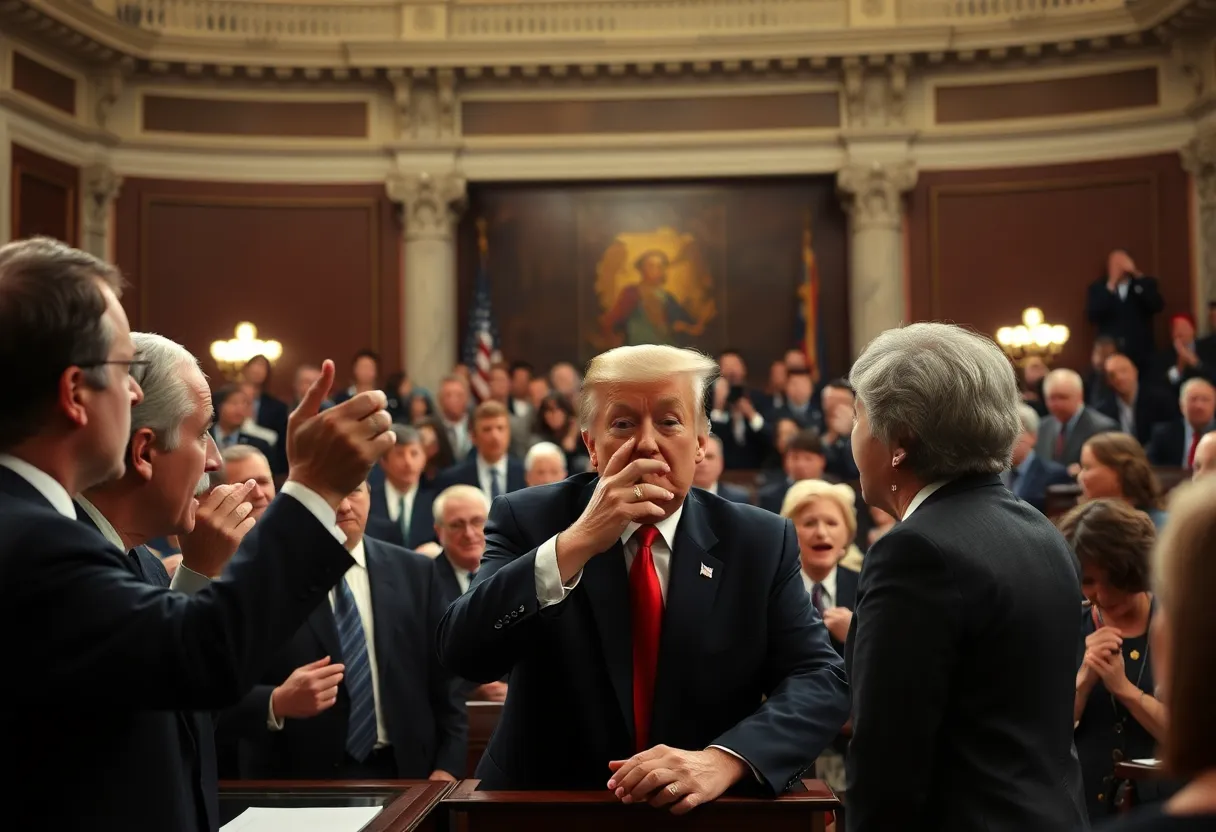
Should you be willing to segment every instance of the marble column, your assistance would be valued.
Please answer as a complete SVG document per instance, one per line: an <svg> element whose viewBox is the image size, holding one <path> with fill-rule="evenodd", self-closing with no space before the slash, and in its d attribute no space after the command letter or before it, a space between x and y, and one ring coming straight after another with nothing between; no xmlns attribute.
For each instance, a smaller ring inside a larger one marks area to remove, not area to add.
<svg viewBox="0 0 1216 832"><path fill-rule="evenodd" d="M12 216L11 212L12 194L11 190L12 180L11 162L12 158L11 142L8 123L2 111L0 111L0 245L7 243L11 237Z"/></svg>
<svg viewBox="0 0 1216 832"><path fill-rule="evenodd" d="M108 261L113 261L110 243L110 234L114 203L121 189L122 179L106 164L98 163L85 167L82 172L83 193L82 218L82 247L91 254Z"/></svg>
<svg viewBox="0 0 1216 832"><path fill-rule="evenodd" d="M1216 129L1208 129L1187 145L1182 152L1184 167L1191 175L1194 183L1198 213L1198 233L1194 245L1198 246L1200 270L1197 286L1197 307L1201 312L1206 309L1209 302L1216 301Z"/></svg>
<svg viewBox="0 0 1216 832"><path fill-rule="evenodd" d="M453 369L458 357L458 324L455 228L465 203L466 185L464 178L455 172L438 175L420 174L394 174L386 181L389 197L403 206L402 312L404 364L415 384L436 393L441 379Z"/></svg>
<svg viewBox="0 0 1216 832"><path fill-rule="evenodd" d="M837 173L837 187L850 218L850 311L852 354L855 358L872 339L883 331L901 325L905 316L903 215L903 194L915 184L917 173L912 161L880 163L850 163Z"/></svg>

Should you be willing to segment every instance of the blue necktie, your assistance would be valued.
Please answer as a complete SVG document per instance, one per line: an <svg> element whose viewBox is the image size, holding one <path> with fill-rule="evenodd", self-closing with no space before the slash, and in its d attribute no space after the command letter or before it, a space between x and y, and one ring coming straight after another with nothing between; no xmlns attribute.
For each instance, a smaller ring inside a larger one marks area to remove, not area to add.
<svg viewBox="0 0 1216 832"><path fill-rule="evenodd" d="M376 717L370 665L365 635L353 594L344 577L335 592L334 612L345 669L344 681L350 700L346 749L351 756L362 763L374 748L377 737Z"/></svg>
<svg viewBox="0 0 1216 832"><path fill-rule="evenodd" d="M492 500L502 495L502 491L499 471L495 468L491 468L490 472L491 478L491 493L490 495Z"/></svg>

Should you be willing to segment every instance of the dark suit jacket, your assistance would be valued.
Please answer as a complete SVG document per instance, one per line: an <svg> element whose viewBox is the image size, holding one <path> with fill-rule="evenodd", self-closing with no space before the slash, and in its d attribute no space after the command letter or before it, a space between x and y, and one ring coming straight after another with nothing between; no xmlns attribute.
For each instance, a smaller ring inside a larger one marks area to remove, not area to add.
<svg viewBox="0 0 1216 832"><path fill-rule="evenodd" d="M1177 383L1171 382L1168 371L1177 366L1178 354L1172 342L1156 355L1155 381L1177 393L1184 382L1198 376L1216 384L1216 340L1213 335L1195 341L1194 348L1199 365L1182 369Z"/></svg>
<svg viewBox="0 0 1216 832"><path fill-rule="evenodd" d="M287 474L286 445L286 435L289 410L286 403L267 393L263 393L259 399L256 423L260 426L276 432L279 438L273 448L273 454L270 460L273 472L277 474Z"/></svg>
<svg viewBox="0 0 1216 832"><path fill-rule="evenodd" d="M757 505L761 508L775 514L780 514L781 509L784 498L792 482L784 473L780 471L779 478L762 486L757 493Z"/></svg>
<svg viewBox="0 0 1216 832"><path fill-rule="evenodd" d="M847 761L848 832L897 829L903 832L1070 832L1086 827L1079 764L1073 744L1073 706L1081 597L1079 564L1059 532L1043 515L1013 497L996 475L973 475L945 485L871 547L865 560L845 655L853 687L853 736Z"/></svg>
<svg viewBox="0 0 1216 832"><path fill-rule="evenodd" d="M812 398L805 411L797 413L791 410L788 404L776 408L769 413L765 415L766 421L775 428L776 423L782 419L789 419L798 424L800 428L813 428L822 431L824 422L824 418L822 412L816 403L816 399Z"/></svg>
<svg viewBox="0 0 1216 832"><path fill-rule="evenodd" d="M475 450L467 460L452 466L439 473L435 480L434 489L437 493L452 485L461 484L469 485L480 489L481 485L478 476ZM507 461L507 481L504 485L504 494L520 490L526 487L524 468L522 462L514 457L508 456Z"/></svg>
<svg viewBox="0 0 1216 832"><path fill-rule="evenodd" d="M1146 454L1151 465L1166 467L1182 467L1184 454L1188 449L1184 448L1185 440L1185 430L1183 418L1179 416L1173 420L1156 426L1146 448ZM1210 425L1199 434L1204 435L1216 426Z"/></svg>
<svg viewBox="0 0 1216 832"><path fill-rule="evenodd" d="M151 585L138 574L131 558L82 523L59 515L31 485L8 469L0 468L0 628L22 634L23 675L39 683L7 686L0 696L0 738L9 757L20 762L0 784L0 798L9 811L37 817L49 828L215 830L219 821L215 792L204 789L178 713L218 709L236 703L257 678L275 649L293 632L352 563L348 554L300 503L287 496L274 501L227 568L225 579L190 597ZM66 799L57 784L73 783Z"/></svg>
<svg viewBox="0 0 1216 832"><path fill-rule="evenodd" d="M1153 316L1162 311L1164 304L1156 278L1145 276L1132 278L1129 283L1126 301L1106 287L1107 278L1103 276L1094 281L1089 287L1086 308L1087 317L1097 328L1097 334L1115 338L1119 350L1133 360L1144 374L1150 370L1155 348L1152 321Z"/></svg>
<svg viewBox="0 0 1216 832"><path fill-rule="evenodd" d="M425 556L365 536L364 545L372 599L375 646L381 709L400 778L425 779L435 768L463 777L467 756L467 710L456 679L439 665L433 647L433 634L448 603L432 561ZM241 742L241 774L250 779L326 779L344 759L350 703L346 685L340 686L336 705L311 719L288 719L280 732L265 729L270 692L300 666L328 656L341 662L340 642L331 605L325 599L272 662L260 685L246 700L251 727L260 727L255 739Z"/></svg>
<svg viewBox="0 0 1216 832"><path fill-rule="evenodd" d="M439 582L445 598L445 605L449 605L463 594L456 575L454 567L446 555L441 552L434 560L436 570Z"/></svg>
<svg viewBox="0 0 1216 832"><path fill-rule="evenodd" d="M1015 496L1033 506L1041 512L1045 510L1045 500L1048 487L1055 485L1061 485L1074 482L1066 467L1058 463L1042 459L1036 453L1026 470L1013 481L1011 488Z"/></svg>
<svg viewBox="0 0 1216 832"><path fill-rule="evenodd" d="M437 493L420 485L413 501L410 521L408 542L402 539L402 532L400 524L389 519L383 475L375 481L369 481L370 504L366 532L367 536L409 549L413 549L427 542L436 541L436 534L434 528L433 503Z"/></svg>
<svg viewBox="0 0 1216 832"><path fill-rule="evenodd" d="M241 444L248 445L255 448L265 456L272 466L272 470L275 463L275 451L266 441L238 430L236 443ZM217 428L213 426L211 432L213 439L217 437L216 432ZM281 438L280 443L285 442L285 438ZM277 448L279 443L275 443Z"/></svg>
<svg viewBox="0 0 1216 832"><path fill-rule="evenodd" d="M837 566L835 571L836 579L836 595L834 602L836 607L850 610L855 610L859 579L859 573ZM833 646L842 657L844 654L844 642L838 642L833 636L832 641Z"/></svg>
<svg viewBox="0 0 1216 832"><path fill-rule="evenodd" d="M1179 416L1177 397L1159 388L1147 385L1141 385L1134 403L1135 436L1142 445L1149 443L1155 425L1175 419ZM1101 402L1097 410L1120 426L1119 403L1113 391Z"/></svg>
<svg viewBox="0 0 1216 832"><path fill-rule="evenodd" d="M801 578L797 539L791 524L764 512L694 489L687 495L676 535L663 626L651 728L651 743L698 750L715 743L737 752L755 768L768 791L789 789L836 735L847 717L848 689L839 658L810 603ZM534 581L537 548L576 520L590 500L598 477L583 473L556 484L527 489L495 501L487 529L487 549L472 588L449 608L438 631L440 660L455 673L480 683L511 675L503 715L475 774L487 789L603 789L609 760L627 759L635 752L629 590L621 542L589 561L577 586L563 602L540 610Z"/></svg>
<svg viewBox="0 0 1216 832"><path fill-rule="evenodd" d="M1118 423L1105 416L1093 408L1085 407L1065 439L1064 453L1058 460L1054 454L1056 440L1060 430L1060 425L1054 417L1045 418L1041 423L1035 450L1038 457L1046 461L1057 462L1066 466L1079 462L1081 449L1085 442L1094 435L1108 431L1119 431Z"/></svg>
<svg viewBox="0 0 1216 832"><path fill-rule="evenodd" d="M736 439L731 412L727 410L725 419L715 419L711 410L711 428L713 433L720 438L723 448L723 464L726 469L757 469L762 465L771 443L768 421L759 431L752 430L750 425L744 424L742 443ZM753 404L759 412L759 407L752 398Z"/></svg>
<svg viewBox="0 0 1216 832"><path fill-rule="evenodd" d="M751 493L745 488L728 483L719 481L717 490L718 496L731 502L751 504Z"/></svg>

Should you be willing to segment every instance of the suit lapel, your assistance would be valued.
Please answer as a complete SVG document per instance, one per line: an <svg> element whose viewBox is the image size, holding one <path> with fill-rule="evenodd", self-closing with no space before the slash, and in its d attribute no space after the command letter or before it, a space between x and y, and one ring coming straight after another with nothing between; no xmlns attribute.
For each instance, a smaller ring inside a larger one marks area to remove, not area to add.
<svg viewBox="0 0 1216 832"><path fill-rule="evenodd" d="M313 610L309 617L308 622L321 644L326 654L330 656L334 663L344 661L341 652L340 642L332 609L327 598Z"/></svg>
<svg viewBox="0 0 1216 832"><path fill-rule="evenodd" d="M390 623L400 621L405 611L400 601L406 588L398 586L395 573L385 562L387 557L373 540L365 538L364 547L368 572L374 629L374 641L376 649L378 669L381 680L385 678L384 661L395 653Z"/></svg>
<svg viewBox="0 0 1216 832"><path fill-rule="evenodd" d="M619 539L611 548L591 559L584 568L580 583L592 609L598 630L610 679L626 725L632 738L634 721L632 699L632 640L628 576L624 564L624 551Z"/></svg>
<svg viewBox="0 0 1216 832"><path fill-rule="evenodd" d="M695 666L700 655L707 623L712 620L712 611L720 585L725 578L723 562L709 553L718 541L710 528L705 510L691 491L686 499L678 527L670 567L666 606L664 614L651 731L651 736L660 742L667 723L673 719L681 707L681 682L690 667Z"/></svg>

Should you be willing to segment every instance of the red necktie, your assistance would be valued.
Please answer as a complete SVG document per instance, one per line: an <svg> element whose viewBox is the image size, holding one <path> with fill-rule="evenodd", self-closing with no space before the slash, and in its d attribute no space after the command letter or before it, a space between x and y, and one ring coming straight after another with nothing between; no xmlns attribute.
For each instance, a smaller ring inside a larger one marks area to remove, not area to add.
<svg viewBox="0 0 1216 832"><path fill-rule="evenodd" d="M1064 454L1066 439L1066 435L1067 425L1062 424L1056 439L1054 449L1054 461L1058 462L1062 461Z"/></svg>
<svg viewBox="0 0 1216 832"><path fill-rule="evenodd" d="M652 545L659 532L653 524L642 525L634 534L638 547L631 566L629 575L633 644L633 700L637 751L649 749L649 737L663 610L663 599L653 559Z"/></svg>
<svg viewBox="0 0 1216 832"><path fill-rule="evenodd" d="M1187 458L1187 469L1193 469L1194 465L1194 460L1196 453L1197 447L1202 436L1199 431L1193 431L1193 436L1192 441L1189 447Z"/></svg>

